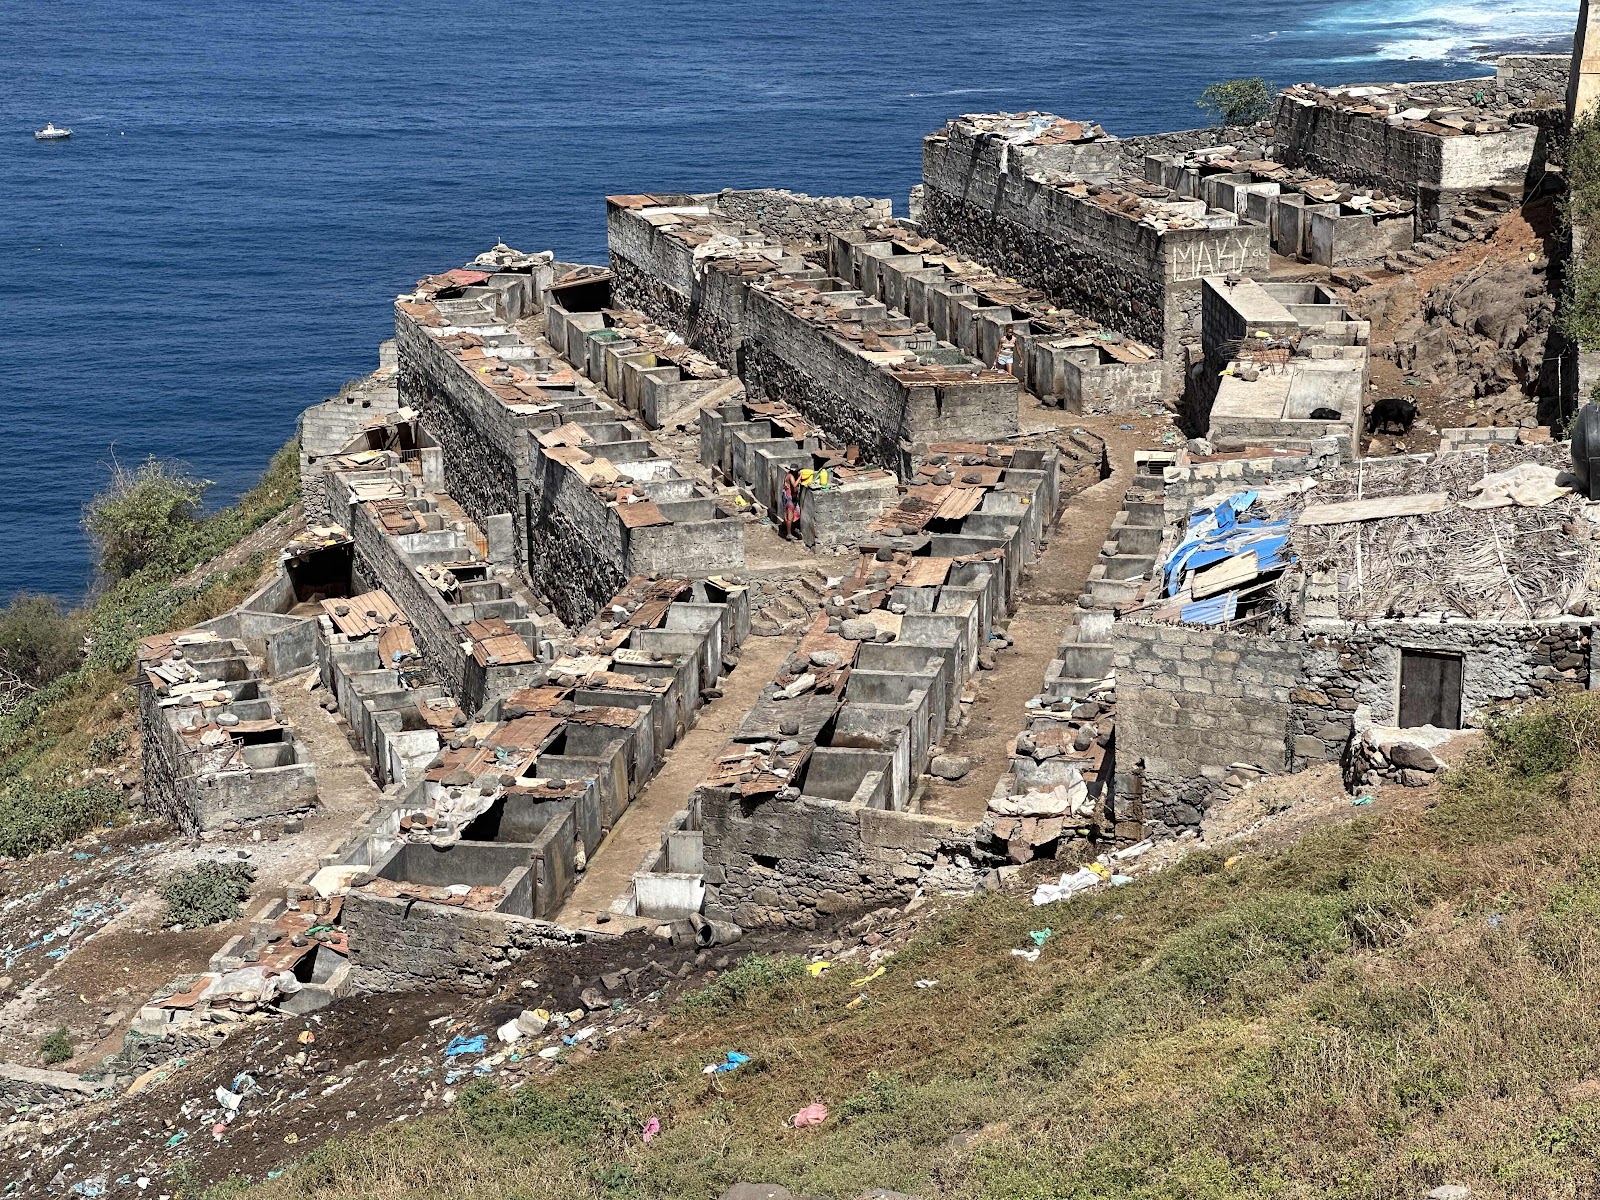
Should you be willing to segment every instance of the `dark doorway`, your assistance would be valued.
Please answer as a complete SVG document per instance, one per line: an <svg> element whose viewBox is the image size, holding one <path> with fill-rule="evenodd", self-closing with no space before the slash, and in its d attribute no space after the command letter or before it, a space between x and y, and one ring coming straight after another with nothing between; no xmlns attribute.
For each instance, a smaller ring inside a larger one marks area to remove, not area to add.
<svg viewBox="0 0 1600 1200"><path fill-rule="evenodd" d="M1448 729L1460 729L1463 660L1460 655L1402 649L1400 672L1399 727L1410 728L1428 725Z"/></svg>

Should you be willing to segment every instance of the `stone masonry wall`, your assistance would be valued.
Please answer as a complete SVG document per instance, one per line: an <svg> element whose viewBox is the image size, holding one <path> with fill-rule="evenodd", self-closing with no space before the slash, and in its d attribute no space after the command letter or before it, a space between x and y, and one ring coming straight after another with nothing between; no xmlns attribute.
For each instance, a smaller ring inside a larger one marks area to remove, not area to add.
<svg viewBox="0 0 1600 1200"><path fill-rule="evenodd" d="M1198 279L1218 273L1266 270L1270 257L1266 228L1257 226L1161 231L1011 171L1002 175L990 155L960 148L952 137L936 136L924 139L923 227L928 234L1008 275L1048 291L1067 306L1177 356L1180 343L1197 335Z"/></svg>
<svg viewBox="0 0 1600 1200"><path fill-rule="evenodd" d="M1395 194L1418 198L1418 182L1441 179L1443 172L1443 139L1417 130L1387 124L1383 119L1355 112L1314 105L1304 105L1286 96L1279 98L1274 144L1276 158L1288 166L1302 166L1340 181L1377 187Z"/></svg>
<svg viewBox="0 0 1600 1200"><path fill-rule="evenodd" d="M353 986L360 991L389 991L434 984L452 989L486 985L527 951L581 941L582 936L545 922L496 913L474 912L466 909L369 896L356 889L346 897L342 922L349 936Z"/></svg>
<svg viewBox="0 0 1600 1200"><path fill-rule="evenodd" d="M1350 733L1351 715L1359 704L1369 705L1374 723L1391 726L1397 722L1401 648L1456 653L1463 655L1462 723L1477 726L1486 712L1504 703L1586 690L1589 680L1592 622L1573 620L1533 623L1470 623L1396 620L1365 623L1319 622L1306 626L1305 682L1293 692L1290 723L1291 751L1296 768L1322 761L1339 761Z"/></svg>
<svg viewBox="0 0 1600 1200"><path fill-rule="evenodd" d="M586 623L629 577L626 531L614 510L607 507L574 471L540 453L526 496L524 518L530 531L531 577L562 619L572 628Z"/></svg>
<svg viewBox="0 0 1600 1200"><path fill-rule="evenodd" d="M1229 145L1236 147L1240 159L1262 158L1271 143L1271 125L1217 126L1121 138L1117 143L1124 171L1143 178L1145 155L1187 154L1210 147Z"/></svg>
<svg viewBox="0 0 1600 1200"><path fill-rule="evenodd" d="M1287 740L1292 690L1301 685L1301 647L1298 640L1174 625L1117 622L1113 632L1117 695L1117 791L1119 798L1140 791L1144 821L1153 832L1170 833L1197 826L1205 809L1221 788L1231 763L1242 762L1276 773L1290 768Z"/></svg>
<svg viewBox="0 0 1600 1200"><path fill-rule="evenodd" d="M924 190L922 224L929 236L1004 273L1059 297L1064 305L1092 317L1125 334L1164 349L1166 339L1164 299L1160 282L1130 256L1118 255L1110 244L1097 249L1091 243L1057 241L1035 230L996 216L929 183Z"/></svg>
<svg viewBox="0 0 1600 1200"><path fill-rule="evenodd" d="M195 833L197 799L194 779L181 771L185 756L178 736L166 719L164 710L158 706L153 688L142 682L139 689L142 777L145 809L168 819L179 829L188 834Z"/></svg>
<svg viewBox="0 0 1600 1200"><path fill-rule="evenodd" d="M740 369L739 350L744 338L743 313L746 290L742 283L713 270L697 269L686 245L656 230L633 210L608 205L607 232L613 275L613 298L618 306L635 308L679 333L689 344L735 373Z"/></svg>
<svg viewBox="0 0 1600 1200"><path fill-rule="evenodd" d="M402 557L393 539L386 536L365 505L355 504L348 509L354 551L353 580L357 593L382 588L406 615L419 651L441 685L452 695L466 702L470 655L462 649L463 632L452 625L435 592Z"/></svg>
<svg viewBox="0 0 1600 1200"><path fill-rule="evenodd" d="M945 820L920 814L864 808L824 799L767 800L746 810L740 796L726 789L701 788L705 850L706 914L747 926L782 924L803 928L814 927L818 916L906 901L944 847L970 841L971 833Z"/></svg>
<svg viewBox="0 0 1600 1200"><path fill-rule="evenodd" d="M790 245L823 243L832 232L857 229L893 218L891 200L862 197L814 197L782 189L729 190L718 193L716 207L730 222L755 228Z"/></svg>
<svg viewBox="0 0 1600 1200"><path fill-rule="evenodd" d="M401 403L417 408L426 427L442 447L447 490L481 528L490 516L511 513L516 524L516 551L519 564L527 568L527 536L520 498L524 489L527 421L510 412L494 395L478 385L462 365L407 316L396 311L396 337L399 353L399 384Z"/></svg>

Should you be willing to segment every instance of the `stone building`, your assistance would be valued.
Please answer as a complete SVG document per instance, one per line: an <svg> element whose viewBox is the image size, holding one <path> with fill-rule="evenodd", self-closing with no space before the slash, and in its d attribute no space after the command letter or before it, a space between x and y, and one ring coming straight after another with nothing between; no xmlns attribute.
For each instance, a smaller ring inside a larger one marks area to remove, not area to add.
<svg viewBox="0 0 1600 1200"><path fill-rule="evenodd" d="M1347 757L1358 721L1390 728L1454 729L1478 725L1505 704L1593 687L1596 677L1590 547L1600 532L1588 506L1557 480L1569 454L1564 445L1483 443L1448 453L1334 465L1334 447L1270 459L1191 462L1168 470L1169 535L1161 572L1114 628L1118 699L1118 792L1141 801L1146 822L1159 831L1191 826L1240 771L1280 773Z"/></svg>

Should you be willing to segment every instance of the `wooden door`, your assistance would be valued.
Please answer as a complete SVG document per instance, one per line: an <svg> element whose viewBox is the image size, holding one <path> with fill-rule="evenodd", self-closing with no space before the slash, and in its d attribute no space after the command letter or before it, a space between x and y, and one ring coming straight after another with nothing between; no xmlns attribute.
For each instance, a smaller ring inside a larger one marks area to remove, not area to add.
<svg viewBox="0 0 1600 1200"><path fill-rule="evenodd" d="M1401 650L1399 713L1398 726L1407 728L1429 725L1449 729L1460 729L1463 660L1460 655L1422 651Z"/></svg>

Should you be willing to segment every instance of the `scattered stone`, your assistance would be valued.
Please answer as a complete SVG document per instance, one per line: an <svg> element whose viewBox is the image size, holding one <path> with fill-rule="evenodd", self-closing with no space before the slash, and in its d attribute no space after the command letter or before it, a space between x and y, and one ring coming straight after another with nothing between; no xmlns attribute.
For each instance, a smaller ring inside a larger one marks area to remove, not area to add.
<svg viewBox="0 0 1600 1200"><path fill-rule="evenodd" d="M939 778L949 781L957 781L966 776L971 768L971 761L959 756L941 755L932 759L929 766L929 773Z"/></svg>

